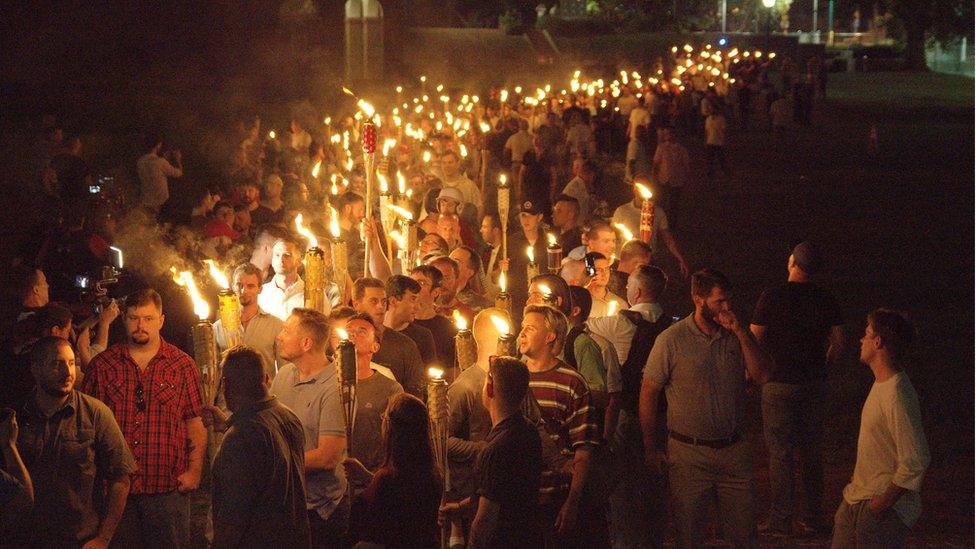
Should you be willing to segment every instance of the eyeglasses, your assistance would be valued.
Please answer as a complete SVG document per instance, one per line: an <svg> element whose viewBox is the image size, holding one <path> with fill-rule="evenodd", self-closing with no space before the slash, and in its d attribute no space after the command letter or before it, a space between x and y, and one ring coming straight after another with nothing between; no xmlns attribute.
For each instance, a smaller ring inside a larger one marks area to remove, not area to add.
<svg viewBox="0 0 976 549"><path fill-rule="evenodd" d="M144 412L146 409L146 403L143 385L142 385L141 381L137 381L137 385L135 390L136 402L136 407L140 412Z"/></svg>

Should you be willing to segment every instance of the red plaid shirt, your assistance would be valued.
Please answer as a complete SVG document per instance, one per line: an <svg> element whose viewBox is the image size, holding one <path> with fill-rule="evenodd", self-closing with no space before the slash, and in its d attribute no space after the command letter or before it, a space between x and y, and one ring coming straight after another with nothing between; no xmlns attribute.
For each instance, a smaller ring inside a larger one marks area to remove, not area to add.
<svg viewBox="0 0 976 549"><path fill-rule="evenodd" d="M118 344L97 355L90 364L81 386L82 391L105 402L112 411L137 462L138 469L131 477L131 494L154 494L170 492L178 488L177 477L188 468L187 421L201 414L200 374L192 358L171 344L161 340L160 348L145 370L141 370L131 356L126 344ZM142 411L136 390L142 384Z"/></svg>

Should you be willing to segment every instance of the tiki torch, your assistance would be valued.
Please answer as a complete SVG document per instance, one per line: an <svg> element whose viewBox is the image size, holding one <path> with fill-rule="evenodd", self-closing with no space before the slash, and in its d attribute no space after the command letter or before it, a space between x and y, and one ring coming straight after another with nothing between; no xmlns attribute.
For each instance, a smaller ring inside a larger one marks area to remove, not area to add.
<svg viewBox="0 0 976 549"><path fill-rule="evenodd" d="M505 319L497 315L492 314L490 318L498 331L499 335L496 346L496 356L509 356L518 357L515 337L511 332L511 327L509 322Z"/></svg>
<svg viewBox="0 0 976 549"><path fill-rule="evenodd" d="M375 164L376 136L376 126L370 121L368 121L362 125L362 145L364 156L364 162L366 177L365 218L372 219L372 190L375 184L376 175ZM369 264L370 246L368 242L365 247L364 264L364 276L369 277ZM369 120L373 118L370 116Z"/></svg>
<svg viewBox="0 0 976 549"><path fill-rule="evenodd" d="M215 282L221 289L218 294L218 314L224 333L226 348L231 348L242 343L243 331L240 315L240 300L230 286L228 277L218 268L213 260L208 259L203 262L208 265L210 274Z"/></svg>
<svg viewBox="0 0 976 549"><path fill-rule="evenodd" d="M653 195L649 188L640 183L636 183L635 186L643 200L640 217L639 235L639 239L650 246L653 234L654 214L654 210Z"/></svg>
<svg viewBox="0 0 976 549"><path fill-rule="evenodd" d="M550 273L558 275L560 271L563 251L557 240L555 235L552 233L547 233L548 244L546 248L548 269Z"/></svg>
<svg viewBox="0 0 976 549"><path fill-rule="evenodd" d="M530 245L526 247L526 252L528 259L528 263L526 267L527 277L527 281L531 282L532 279L540 274L538 265L535 260L534 247Z"/></svg>
<svg viewBox="0 0 976 549"><path fill-rule="evenodd" d="M349 296L346 295L346 279L348 275L348 260L346 243L341 237L341 229L338 220L337 212L334 207L329 206L331 217L329 226L331 235L330 243L333 273L334 281L338 287L340 296L340 303L346 303Z"/></svg>
<svg viewBox="0 0 976 549"><path fill-rule="evenodd" d="M218 370L217 351L213 326L208 319L210 312L210 306L202 297L190 271L177 272L174 266L171 270L175 283L186 288L193 304L193 309L199 320L191 328L191 335L193 347L194 360L201 372L203 398L207 403L216 404L217 388L220 377Z"/></svg>
<svg viewBox="0 0 976 549"><path fill-rule="evenodd" d="M429 378L427 389L428 397L428 412L431 424L437 462L441 469L443 479L441 499L442 505L446 500L447 494L450 490L450 472L447 459L447 445L449 430L449 417L450 409L447 392L448 384L443 378L444 372L438 368L430 368L428 372ZM441 528L441 549L447 549L449 542L451 525L448 520Z"/></svg>
<svg viewBox="0 0 976 549"><path fill-rule="evenodd" d="M500 271L498 282L500 291L495 298L495 307L501 309L511 316L511 299L510 295L507 291L507 279L505 271Z"/></svg>
<svg viewBox="0 0 976 549"><path fill-rule="evenodd" d="M393 229L396 219L395 213L389 209L393 204L392 198L389 186L385 175L380 172L377 176L379 183L379 197L380 219L387 245L387 250L392 251L392 242L389 235Z"/></svg>
<svg viewBox="0 0 976 549"><path fill-rule="evenodd" d="M325 298L325 287L326 283L324 259L324 251L318 247L317 239L312 232L303 225L303 214L298 214L295 219L295 225L298 232L308 240L310 246L304 255L305 277L304 307L327 314L330 309L326 307Z"/></svg>
<svg viewBox="0 0 976 549"><path fill-rule="evenodd" d="M418 241L417 226L413 219L413 214L409 209L393 204L387 204L385 209L395 222L398 215L405 228L403 232L396 232L400 239L397 243L400 248L401 269L403 274L407 274L412 266L414 266L413 260L419 247ZM391 235L393 231L387 231Z"/></svg>
<svg viewBox="0 0 976 549"><path fill-rule="evenodd" d="M510 211L510 188L507 184L507 178L504 173L499 175L499 185L497 189L498 209L499 220L501 224L502 232L502 255L503 259L507 259L507 229Z"/></svg>
<svg viewBox="0 0 976 549"><path fill-rule="evenodd" d="M336 328L337 333L340 339L336 349L336 368L341 398L346 435L347 453L352 454L352 440L357 403L356 394L357 380L356 382L357 361L355 345L349 340L347 330Z"/></svg>
<svg viewBox="0 0 976 549"><path fill-rule="evenodd" d="M468 329L468 322L456 308L453 312L453 316L458 332L455 337L456 357L456 361L459 371L463 371L469 367L477 361L477 351L474 340L472 330Z"/></svg>

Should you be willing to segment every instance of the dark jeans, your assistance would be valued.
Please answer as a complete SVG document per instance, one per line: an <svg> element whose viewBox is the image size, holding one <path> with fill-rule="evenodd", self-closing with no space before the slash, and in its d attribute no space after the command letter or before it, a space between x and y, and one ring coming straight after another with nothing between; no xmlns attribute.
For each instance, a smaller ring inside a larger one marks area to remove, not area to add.
<svg viewBox="0 0 976 549"><path fill-rule="evenodd" d="M709 177L713 177L716 165L722 170L726 177L731 177L731 172L728 165L724 146L712 145L706 145L707 173Z"/></svg>
<svg viewBox="0 0 976 549"><path fill-rule="evenodd" d="M308 510L311 542L311 548L332 548L345 546L348 531L350 512L350 502L347 495L340 502L336 508L327 519L323 519L316 510Z"/></svg>
<svg viewBox="0 0 976 549"><path fill-rule="evenodd" d="M800 517L808 521L817 522L821 520L823 492L823 430L825 398L825 383L817 382L803 385L771 382L762 386L762 398L763 431L770 462L770 504L769 523L771 527L788 530L796 513L794 493L794 453L798 455L800 464L800 475L804 488L805 501Z"/></svg>
<svg viewBox="0 0 976 549"><path fill-rule="evenodd" d="M188 498L176 491L160 494L129 494L126 507L112 541L112 547L124 548L133 547L152 548L156 547L169 549L184 547L188 525Z"/></svg>
<svg viewBox="0 0 976 549"><path fill-rule="evenodd" d="M613 454L611 467L612 487L609 498L613 549L663 547L664 535L667 525L667 476L652 474L644 464L643 446L638 418L622 410L612 445Z"/></svg>

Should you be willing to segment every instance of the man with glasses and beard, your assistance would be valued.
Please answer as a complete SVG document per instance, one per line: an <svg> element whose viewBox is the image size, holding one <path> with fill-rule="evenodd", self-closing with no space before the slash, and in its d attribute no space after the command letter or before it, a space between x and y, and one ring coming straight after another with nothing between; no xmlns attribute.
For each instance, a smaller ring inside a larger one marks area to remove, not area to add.
<svg viewBox="0 0 976 549"><path fill-rule="evenodd" d="M718 497L718 517L722 522L725 542L740 547L755 545L757 540L754 516L754 481L750 446L744 437L747 408L746 390L749 378L759 385L767 381L772 362L731 308L729 298L731 287L729 280L717 270L705 269L693 274L691 288L696 312L658 334L644 369L639 411L644 441L645 462L653 472L660 474L664 451L656 445L654 436L659 394L663 390L667 399L667 461L678 547L701 547L707 529L709 502L716 492Z"/></svg>
<svg viewBox="0 0 976 549"><path fill-rule="evenodd" d="M130 496L115 538L120 546L152 546L183 547L187 525L188 501L183 494L199 488L207 436L201 417L202 405L199 370L189 356L161 338L160 331L165 319L159 294L151 288L135 292L126 299L124 318L128 341L114 345L94 358L83 381L82 391L105 402L112 411L137 462L139 468L132 476Z"/></svg>

